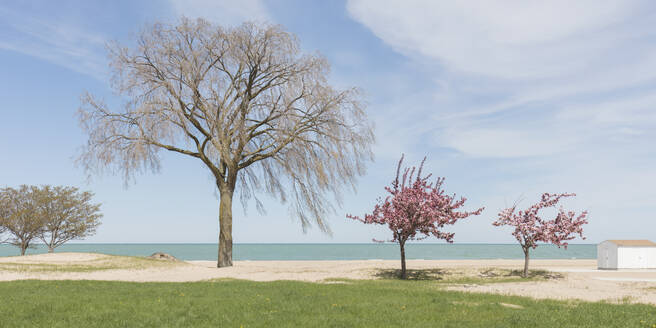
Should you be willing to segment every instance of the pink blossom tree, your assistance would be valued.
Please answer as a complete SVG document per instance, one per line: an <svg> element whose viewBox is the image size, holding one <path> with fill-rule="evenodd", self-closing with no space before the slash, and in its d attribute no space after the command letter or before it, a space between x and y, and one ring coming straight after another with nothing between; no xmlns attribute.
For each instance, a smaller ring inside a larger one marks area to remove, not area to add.
<svg viewBox="0 0 656 328"><path fill-rule="evenodd" d="M516 205L505 209L498 213L498 219L492 224L495 226L503 226L507 225L515 228L513 235L519 242L525 255L525 259L523 275L524 278L528 277L529 255L529 251L536 248L539 242L550 243L560 247L567 248L567 241L574 239L577 233L584 240L582 226L588 223L586 219L587 211L583 211L578 217L574 211L565 211L562 206L559 208L555 218L551 220L547 220L541 217L539 213L542 210L548 208L554 208L562 198L571 197L576 196L573 193L569 194L565 193L557 194L544 193L541 198L541 201L525 210L520 210L516 212Z"/></svg>
<svg viewBox="0 0 656 328"><path fill-rule="evenodd" d="M445 178L437 178L433 184L429 180L431 174L422 177L422 170L426 157L419 167L405 168L400 177L403 155L398 163L395 178L391 185L384 189L390 194L384 199L379 199L373 210L372 214L367 214L362 218L347 214L347 218L360 221L366 224L374 224L387 225L394 237L388 241L398 243L400 247L401 259L401 278L406 279L405 243L409 240L421 240L433 236L439 239L443 239L450 243L453 242L454 233L440 231L445 225L451 225L471 215L479 215L485 208L480 208L472 212L456 211L464 205L466 198L462 197L458 200L452 195L446 195L442 187Z"/></svg>

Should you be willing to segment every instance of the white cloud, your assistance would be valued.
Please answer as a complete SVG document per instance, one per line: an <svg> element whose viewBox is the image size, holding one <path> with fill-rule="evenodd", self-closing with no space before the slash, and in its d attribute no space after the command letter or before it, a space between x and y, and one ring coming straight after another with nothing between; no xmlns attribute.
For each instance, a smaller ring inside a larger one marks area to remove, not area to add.
<svg viewBox="0 0 656 328"><path fill-rule="evenodd" d="M437 95L431 120L423 120L417 127L425 130L432 124L437 124L435 131L437 147L451 147L464 154L476 157L497 157L548 156L583 147L603 149L605 142L619 138L638 138L642 131L634 126L656 125L649 111L656 102L655 97L623 92L631 88L642 88L645 95L656 90L656 34L651 26L656 14L646 1L535 1L513 0L487 1L410 1L348 0L347 9L353 18L367 27L385 43L436 74L434 90ZM614 99L608 104L609 93ZM461 99L484 99L467 101Z"/></svg>
<svg viewBox="0 0 656 328"><path fill-rule="evenodd" d="M479 128L471 128L462 130L447 130L442 142L446 145L459 150L464 154L476 157L499 158L525 157L532 156L542 156L564 152L570 150L571 143L568 140L552 136L548 136L536 135L530 131L493 129Z"/></svg>
<svg viewBox="0 0 656 328"><path fill-rule="evenodd" d="M530 1L516 0L494 1L405 1L353 0L348 2L349 14L372 30L376 35L399 51L414 57L418 54L429 60L438 60L450 69L502 78L546 78L572 74L576 71L585 70L594 65L602 58L623 51L616 46L639 37L634 30L625 30L620 27L638 10L637 1L601 1L589 0L572 2L567 0L549 1Z"/></svg>
<svg viewBox="0 0 656 328"><path fill-rule="evenodd" d="M600 126L616 125L645 126L656 126L656 94L652 93L634 95L616 100L609 100L602 103L589 104L566 106L557 114L557 118L564 120L583 122L582 121L594 123Z"/></svg>
<svg viewBox="0 0 656 328"><path fill-rule="evenodd" d="M219 24L226 25L236 25L246 21L270 21L272 20L262 0L241 0L237 1L227 0L170 0L170 3L176 15L194 18L204 18Z"/></svg>

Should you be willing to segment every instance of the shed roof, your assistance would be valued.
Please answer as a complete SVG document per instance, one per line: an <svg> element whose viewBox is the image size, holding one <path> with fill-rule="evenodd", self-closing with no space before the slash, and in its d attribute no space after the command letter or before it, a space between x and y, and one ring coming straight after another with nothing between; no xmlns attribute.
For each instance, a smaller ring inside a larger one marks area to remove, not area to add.
<svg viewBox="0 0 656 328"><path fill-rule="evenodd" d="M652 247L656 247L656 243L653 242L649 240L607 240L610 242L615 244L619 246L641 246Z"/></svg>

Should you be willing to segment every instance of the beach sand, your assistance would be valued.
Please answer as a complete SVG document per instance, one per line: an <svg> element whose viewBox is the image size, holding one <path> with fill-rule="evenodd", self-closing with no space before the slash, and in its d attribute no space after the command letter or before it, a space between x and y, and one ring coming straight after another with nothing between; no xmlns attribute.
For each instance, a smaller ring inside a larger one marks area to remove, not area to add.
<svg viewBox="0 0 656 328"><path fill-rule="evenodd" d="M0 281L31 279L54 280L101 280L147 282L184 282L208 280L221 278L244 279L258 281L293 280L328 283L332 279L378 279L382 273L400 268L400 261L378 260L334 261L236 261L233 267L216 269L214 261L169 262L136 258L84 253L55 253L47 254L0 258ZM531 270L541 269L552 272L560 278L536 281L478 284L450 284L443 287L451 290L493 293L565 300L576 299L589 301L632 302L656 304L656 270L596 270L596 260L532 260ZM409 270L429 270L469 275L480 275L492 268L519 270L523 268L523 260L408 260L407 265Z"/></svg>

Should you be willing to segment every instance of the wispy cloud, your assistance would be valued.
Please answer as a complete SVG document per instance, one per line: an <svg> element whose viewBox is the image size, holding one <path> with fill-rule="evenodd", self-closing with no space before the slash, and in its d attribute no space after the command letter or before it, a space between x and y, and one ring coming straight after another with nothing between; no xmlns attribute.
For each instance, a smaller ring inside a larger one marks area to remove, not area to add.
<svg viewBox="0 0 656 328"><path fill-rule="evenodd" d="M86 29L74 21L48 15L43 11L39 12L13 9L9 7L0 5L0 49L18 52L44 60L80 73L88 75L103 81L107 81L107 63L105 47L106 42L116 36L109 37L98 31ZM223 25L234 25L246 21L273 21L262 1L254 0L230 1L216 0L169 0L170 10L174 16L202 17Z"/></svg>
<svg viewBox="0 0 656 328"><path fill-rule="evenodd" d="M578 146L595 147L604 143L609 128L624 136L638 135L632 125L645 125L645 115L637 115L636 106L648 111L656 102L650 95L656 88L656 32L649 27L656 17L656 10L646 1L551 1L547 2L529 1L413 1L405 2L362 0L348 1L347 8L352 17L366 26L376 35L395 49L431 70L437 71L434 90L449 101L436 104L441 110L432 114L434 119L445 130L437 132L436 142L473 156L510 157L543 155L574 149ZM592 108L604 108L614 106L614 110L605 109L603 117ZM451 102L456 98L483 99L479 100ZM629 104L635 109L620 107ZM642 91L625 92L632 88Z"/></svg>
<svg viewBox="0 0 656 328"><path fill-rule="evenodd" d="M442 62L444 66L459 71L507 79L528 78L544 78L575 75L576 72L594 67L605 59L623 51L618 45L632 43L648 31L638 33L629 26L624 25L629 18L633 18L640 10L639 1L601 1L587 0L574 2L562 0L545 2L512 0L500 1L470 1L464 2L442 1L390 1L354 0L348 2L348 9L352 16L370 28L379 37L399 51L414 57L420 56Z"/></svg>
<svg viewBox="0 0 656 328"><path fill-rule="evenodd" d="M68 25L64 22L51 19L44 17L32 16L25 13L20 13L0 7L0 48L21 53L39 58L78 72L103 80L106 73L106 62L104 54L105 38L101 35L86 31L75 26Z"/></svg>

